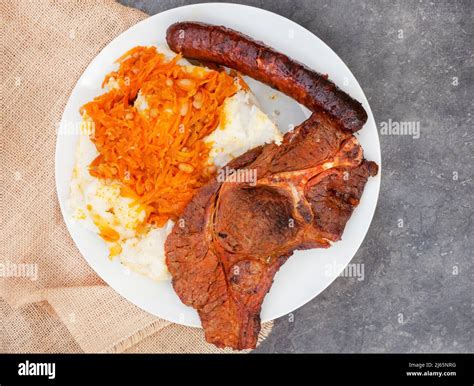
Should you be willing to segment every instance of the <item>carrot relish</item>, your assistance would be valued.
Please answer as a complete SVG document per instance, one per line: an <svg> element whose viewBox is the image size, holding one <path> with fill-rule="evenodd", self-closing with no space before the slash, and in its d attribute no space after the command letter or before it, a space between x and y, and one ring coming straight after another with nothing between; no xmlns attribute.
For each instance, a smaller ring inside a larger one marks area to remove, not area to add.
<svg viewBox="0 0 474 386"><path fill-rule="evenodd" d="M232 76L223 71L208 70L200 67L178 65L181 55L168 59L154 47L139 47L130 50L117 60L120 66L118 70L110 73L105 77L103 86L112 81L117 86L83 106L80 112L94 121L94 131L90 137L99 154L88 167L92 176L103 179L118 180L122 183L122 195L138 201L146 210L146 222L161 227L170 219L177 220L197 189L207 182L216 169L208 164L209 144L204 143L204 138L217 128L225 99L235 94L239 87ZM135 101L139 96L144 97L147 106L144 110Z"/></svg>

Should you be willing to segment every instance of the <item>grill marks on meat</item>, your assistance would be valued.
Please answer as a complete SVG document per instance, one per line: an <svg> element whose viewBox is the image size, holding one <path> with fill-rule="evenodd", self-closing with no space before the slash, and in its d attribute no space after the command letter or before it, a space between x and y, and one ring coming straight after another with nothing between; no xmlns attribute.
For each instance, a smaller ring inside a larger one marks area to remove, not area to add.
<svg viewBox="0 0 474 386"><path fill-rule="evenodd" d="M236 349L255 348L260 327L260 313L262 302L272 283L274 276L280 267L296 249L327 248L331 242L340 239L347 221L359 201L368 177L377 174L377 164L363 159L362 149L353 135L339 126L330 115L320 112L313 115L293 131L286 134L281 145L271 144L253 149L229 163L228 167L235 169L247 168L256 170L257 180L254 186L245 182L219 182L216 178L199 190L168 237L165 246L167 263L176 293L184 303L197 309L208 341L219 347L229 346Z"/></svg>
<svg viewBox="0 0 474 386"><path fill-rule="evenodd" d="M330 114L340 126L350 131L356 131L361 129L367 119L367 115L362 105L340 89L324 76L279 52L238 32L222 26L217 26L194 22L179 22L170 26L167 31L167 43L173 51L182 53L185 57L206 62L212 62L232 68L267 84L288 95L314 112L322 110Z"/></svg>
<svg viewBox="0 0 474 386"><path fill-rule="evenodd" d="M212 180L200 189L186 208L182 217L175 225L165 244L167 266L172 276L174 289L184 304L194 307L199 313L207 341L219 347L231 347L235 349L255 348L260 327L260 312L263 299L270 288L275 274L295 249L326 248L339 239L353 210L358 204L368 178L377 174L377 164L364 160L362 150L352 132L361 129L368 117L361 104L339 89L327 78L265 45L235 31L223 27L191 22L182 22L170 26L167 32L167 41L170 48L188 58L230 67L265 83L285 93L314 112L312 116L293 131L286 134L281 145L271 144L252 149L226 165L233 169L256 169L257 183Z"/></svg>

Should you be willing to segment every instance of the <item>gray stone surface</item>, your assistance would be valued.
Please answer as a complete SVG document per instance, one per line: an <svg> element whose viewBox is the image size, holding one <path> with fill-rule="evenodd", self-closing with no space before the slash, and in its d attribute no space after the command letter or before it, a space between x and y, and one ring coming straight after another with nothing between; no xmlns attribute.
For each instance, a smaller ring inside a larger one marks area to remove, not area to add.
<svg viewBox="0 0 474 386"><path fill-rule="evenodd" d="M352 262L364 264L364 281L342 276L315 299L290 315L276 320L273 332L255 352L473 352L473 223L473 121L473 1L432 2L428 1L339 1L245 1L241 3L267 9L295 21L308 29L328 44L346 63L359 81L367 96L379 127L390 119L394 122L419 122L421 131L418 139L405 135L380 135L383 164L382 186L377 210L368 235ZM152 1L122 0L121 2L152 14L197 1Z"/></svg>

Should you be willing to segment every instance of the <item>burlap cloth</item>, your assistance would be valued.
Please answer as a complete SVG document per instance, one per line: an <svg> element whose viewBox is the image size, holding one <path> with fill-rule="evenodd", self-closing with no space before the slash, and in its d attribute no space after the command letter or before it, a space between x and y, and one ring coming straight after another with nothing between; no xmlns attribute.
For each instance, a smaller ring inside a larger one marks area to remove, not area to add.
<svg viewBox="0 0 474 386"><path fill-rule="evenodd" d="M0 273L0 352L229 352L205 343L202 330L173 324L146 313L123 298L103 282L88 265L76 248L64 224L56 197L54 177L54 157L57 126L68 98L76 82L88 64L106 44L123 31L146 17L145 14L110 1L73 2L69 1L48 2L39 0L9 1L0 0L2 49L1 70L1 172L0 176L1 196ZM31 276L16 277L6 267L25 267L30 264L37 267L37 281ZM261 340L270 332L272 324L267 322L262 328Z"/></svg>

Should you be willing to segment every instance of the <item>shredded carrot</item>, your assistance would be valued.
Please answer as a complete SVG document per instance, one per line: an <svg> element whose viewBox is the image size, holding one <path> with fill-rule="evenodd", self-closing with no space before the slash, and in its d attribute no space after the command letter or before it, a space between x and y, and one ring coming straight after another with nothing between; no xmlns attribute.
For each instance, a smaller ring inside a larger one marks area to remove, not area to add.
<svg viewBox="0 0 474 386"><path fill-rule="evenodd" d="M197 189L203 185L216 171L208 166L209 145L202 140L217 128L225 99L235 93L239 87L239 82L234 82L234 77L223 71L206 70L199 67L181 66L177 62L182 58L178 55L170 61L154 47L135 47L118 59L119 69L105 76L103 86L113 79L118 85L118 89L113 89L83 106L80 110L94 121L94 130L91 137L100 155L89 165L90 174L98 178L122 181L122 195L134 198L146 208L146 222L162 227L170 219L177 220ZM134 104L139 92L145 99L148 107L144 110Z"/></svg>

